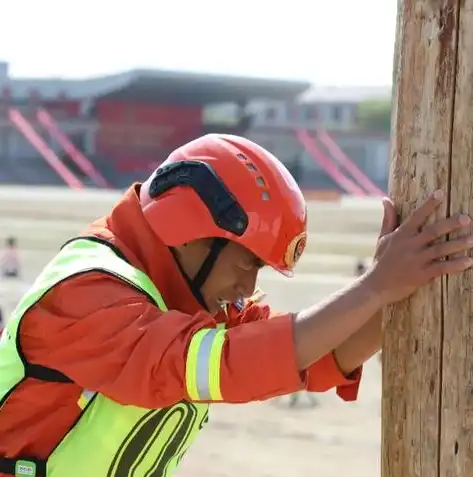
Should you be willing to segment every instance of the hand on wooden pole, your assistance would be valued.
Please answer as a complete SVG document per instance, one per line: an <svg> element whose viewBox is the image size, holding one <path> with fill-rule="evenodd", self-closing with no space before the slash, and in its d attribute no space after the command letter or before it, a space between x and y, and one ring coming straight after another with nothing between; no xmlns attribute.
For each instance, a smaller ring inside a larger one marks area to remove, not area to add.
<svg viewBox="0 0 473 477"><path fill-rule="evenodd" d="M446 236L453 232L470 227L471 219L466 215L456 215L451 217L439 219L432 223L427 224L428 219L432 217L443 200L443 194L438 191L433 194L404 221L401 225L397 226L397 218L393 203L388 199L383 200L384 216L380 236L375 250L373 266L365 280L371 285L373 292L377 293L383 304L387 305L405 299L417 290L421 286L442 275L460 273L469 268L473 265L473 259L463 254L473 247L473 234L445 241Z"/></svg>

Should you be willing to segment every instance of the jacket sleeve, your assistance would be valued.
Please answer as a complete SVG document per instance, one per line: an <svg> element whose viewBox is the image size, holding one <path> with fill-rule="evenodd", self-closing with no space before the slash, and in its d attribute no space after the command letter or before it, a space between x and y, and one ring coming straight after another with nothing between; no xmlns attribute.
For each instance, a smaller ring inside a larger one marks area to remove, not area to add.
<svg viewBox="0 0 473 477"><path fill-rule="evenodd" d="M301 389L303 384L295 363L291 315L283 315L271 320L252 321L227 330L218 328L213 316L203 312L190 316L176 311L162 312L137 291L117 279L101 274L91 273L69 279L53 289L24 316L20 330L20 342L23 353L29 362L59 370L83 388L99 392L121 403L150 408L166 407L181 400L216 402L246 402L268 398Z"/></svg>
<svg viewBox="0 0 473 477"><path fill-rule="evenodd" d="M304 382L304 387L307 391L314 392L324 392L331 389L336 388L337 395L345 401L353 401L357 399L359 387L362 375L362 366L346 377L340 370L336 362L333 351L321 359L308 368L301 376ZM247 323L260 320L273 319L281 314L272 311L268 305L260 303L262 296L262 292L258 289L258 296L248 301L244 307L233 305L229 306L228 315L230 326L237 326L243 323Z"/></svg>
<svg viewBox="0 0 473 477"><path fill-rule="evenodd" d="M314 392L324 392L333 388L336 388L337 395L345 401L355 401L357 398L362 375L362 367L355 370L349 376L345 376L340 370L335 360L334 353L330 353L309 367L306 372L305 388L309 391Z"/></svg>

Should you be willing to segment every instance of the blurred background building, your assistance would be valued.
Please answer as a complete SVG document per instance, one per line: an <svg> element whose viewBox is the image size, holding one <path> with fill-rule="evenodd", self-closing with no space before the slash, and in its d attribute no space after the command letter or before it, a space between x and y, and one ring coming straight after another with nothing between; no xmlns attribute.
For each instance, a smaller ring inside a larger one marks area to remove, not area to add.
<svg viewBox="0 0 473 477"><path fill-rule="evenodd" d="M243 135L261 144L283 161L306 192L320 196L344 194L359 195L379 195L387 188L391 87L315 87L308 82L177 72L166 70L138 70L81 80L19 78L10 76L8 63L0 61L0 184L66 185L73 187L125 188L133 181L142 179L176 147L204 133L215 132Z"/></svg>

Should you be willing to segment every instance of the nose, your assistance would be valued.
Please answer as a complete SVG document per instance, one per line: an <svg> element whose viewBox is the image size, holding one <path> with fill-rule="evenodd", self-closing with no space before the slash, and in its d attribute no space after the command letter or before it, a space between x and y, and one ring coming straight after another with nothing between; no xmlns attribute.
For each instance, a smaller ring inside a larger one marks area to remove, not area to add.
<svg viewBox="0 0 473 477"><path fill-rule="evenodd" d="M258 269L255 269L248 271L243 275L242 275L238 283L236 288L239 295L245 298L248 298L252 296L256 287L256 285L258 274Z"/></svg>

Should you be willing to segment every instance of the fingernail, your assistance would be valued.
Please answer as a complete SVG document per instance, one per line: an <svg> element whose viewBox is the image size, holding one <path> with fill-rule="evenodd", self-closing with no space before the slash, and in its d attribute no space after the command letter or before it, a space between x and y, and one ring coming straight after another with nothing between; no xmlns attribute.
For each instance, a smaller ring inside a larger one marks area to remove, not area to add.
<svg viewBox="0 0 473 477"><path fill-rule="evenodd" d="M459 222L460 224L465 226L470 224L471 222L471 218L467 215L461 215L459 218Z"/></svg>
<svg viewBox="0 0 473 477"><path fill-rule="evenodd" d="M441 200L444 196L444 194L442 190L438 190L434 192L434 195L433 195L436 200Z"/></svg>

